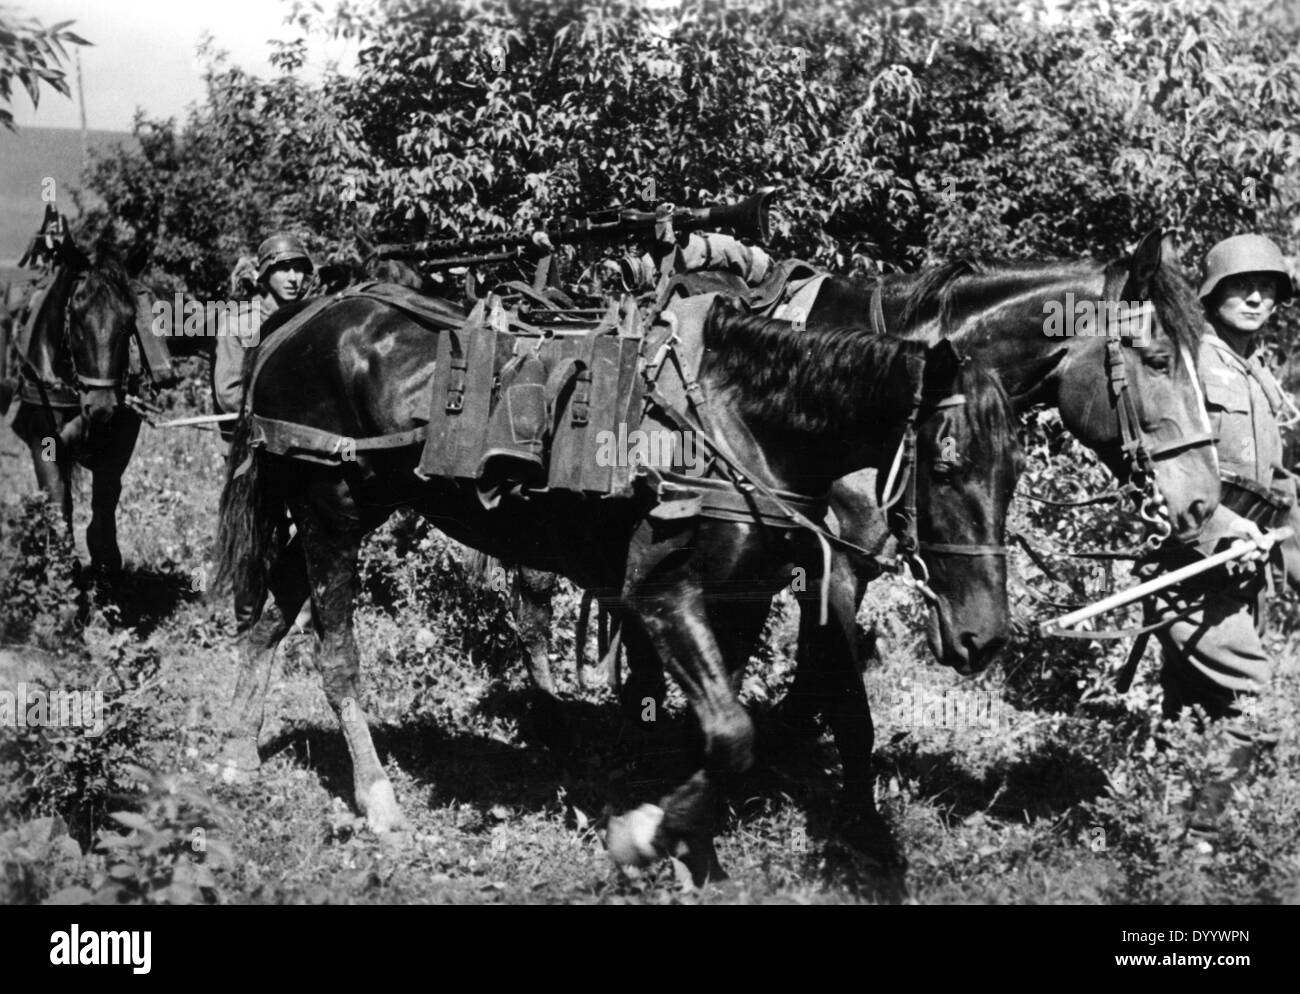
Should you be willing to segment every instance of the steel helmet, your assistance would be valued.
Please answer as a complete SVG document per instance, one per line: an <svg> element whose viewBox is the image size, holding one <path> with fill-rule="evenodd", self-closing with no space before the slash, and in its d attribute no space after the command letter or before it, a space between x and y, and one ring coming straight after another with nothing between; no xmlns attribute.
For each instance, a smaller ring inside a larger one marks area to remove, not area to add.
<svg viewBox="0 0 1300 994"><path fill-rule="evenodd" d="M302 259L307 263L309 273L314 270L313 264L300 239L293 235L281 232L271 235L258 248L258 261L257 278L259 282L264 280L270 268L279 263L296 259Z"/></svg>
<svg viewBox="0 0 1300 994"><path fill-rule="evenodd" d="M1255 234L1243 234L1220 241L1210 249L1206 259L1205 278L1198 296L1204 303L1224 278L1243 273L1266 272L1278 275L1278 288L1277 303L1282 303L1293 295L1293 285L1288 266L1279 249L1269 238Z"/></svg>

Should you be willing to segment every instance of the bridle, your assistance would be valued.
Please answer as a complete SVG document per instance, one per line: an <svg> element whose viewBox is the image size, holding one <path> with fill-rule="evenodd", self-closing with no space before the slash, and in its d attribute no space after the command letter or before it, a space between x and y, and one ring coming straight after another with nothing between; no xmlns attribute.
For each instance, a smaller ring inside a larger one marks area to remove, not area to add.
<svg viewBox="0 0 1300 994"><path fill-rule="evenodd" d="M725 471L729 479L690 477L641 465L636 472L651 483L659 500L685 488L704 492L704 503L693 508L692 515L797 527L812 532L822 549L820 624L827 625L832 547L876 561L883 570L898 573L901 579L933 604L940 599L929 585L929 572L920 552L946 555L1007 557L1006 545L947 543L921 543L917 537L916 508L917 423L923 409L964 408L968 399L960 393L926 401L923 380L925 357L919 354L905 356L913 393L900 444L895 454L884 494L889 495L900 473L905 474L897 492L880 507L883 511L903 500L896 514L903 523L900 531L894 528L872 549L830 532L817 520L827 508L826 495L815 497L773 489L731 456L710 430L707 396L680 355L676 316L662 311L654 315L667 323L671 330L644 368L644 399L677 428L691 431L711 454L711 464ZM657 383L659 371L671 360L684 385L690 415L660 392ZM717 491L732 488L746 496L739 512ZM883 550L891 535L897 542L899 551L890 554Z"/></svg>
<svg viewBox="0 0 1300 994"><path fill-rule="evenodd" d="M1155 474L1155 462L1170 458L1186 450L1214 443L1214 436L1207 431L1183 435L1180 430L1179 438L1149 444L1138 414L1129 382L1119 339L1108 333L1106 344L1106 362L1109 391L1116 410L1121 436L1121 450L1128 465L1128 491L1140 500L1139 515L1152 530L1140 544L1143 549L1151 553L1164 544L1172 533L1172 526L1168 518L1167 501L1159 489ZM1195 368L1185 346L1179 348L1183 362L1193 377Z"/></svg>
<svg viewBox="0 0 1300 994"><path fill-rule="evenodd" d="M976 558L1007 558L1009 551L1008 545L987 543L944 543L921 541L918 534L917 491L917 425L922 411L964 408L968 402L964 393L958 393L927 401L923 388L924 357L908 355L909 378L914 384L912 403L901 443L894 459L882 493L881 510L887 512L890 529L898 548L895 558L907 564L909 573L899 575L905 584L914 588L928 601L936 604L938 596L929 585L930 573L922 554ZM906 473L900 486L895 483L900 472Z"/></svg>
<svg viewBox="0 0 1300 994"><path fill-rule="evenodd" d="M1125 367L1120 333L1107 324L1106 363L1109 395L1115 408L1121 434L1121 451L1128 467L1128 481L1115 492L1076 501L1053 501L1029 493L1030 500L1057 506L1083 506L1106 502L1126 495L1139 500L1139 516L1152 531L1134 548L1113 551L1048 550L1047 555L1059 558L1105 560L1140 560L1156 552L1172 534L1166 501L1156 481L1155 463L1193 448L1214 444L1212 432L1202 431L1185 434L1180 430L1177 438L1148 442L1148 434L1142 427ZM1130 672L1145 645L1143 636L1180 620L1196 609L1195 605L1158 623L1134 628L1088 631L1057 630L1054 634L1061 637L1095 640L1118 639L1139 636L1124 672ZM1055 579L1059 579L1046 562L1043 550L1034 548L1023 536L1015 533L1014 538L1045 573ZM1179 345L1180 358L1195 383L1195 367L1187 346ZM1148 300L1143 307L1142 320L1146 320L1151 304Z"/></svg>

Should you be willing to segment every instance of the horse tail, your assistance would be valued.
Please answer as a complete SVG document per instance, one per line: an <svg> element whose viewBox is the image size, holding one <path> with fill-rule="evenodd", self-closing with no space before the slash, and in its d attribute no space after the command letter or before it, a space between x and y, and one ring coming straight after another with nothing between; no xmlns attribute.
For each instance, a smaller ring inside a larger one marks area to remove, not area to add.
<svg viewBox="0 0 1300 994"><path fill-rule="evenodd" d="M251 444L251 418L245 417L237 422L231 446L226 480L220 502L215 571L212 583L213 593L224 593L232 589L248 594L252 603L260 605L264 602L270 553L274 545L276 531L284 517L284 499L266 477L266 468Z"/></svg>

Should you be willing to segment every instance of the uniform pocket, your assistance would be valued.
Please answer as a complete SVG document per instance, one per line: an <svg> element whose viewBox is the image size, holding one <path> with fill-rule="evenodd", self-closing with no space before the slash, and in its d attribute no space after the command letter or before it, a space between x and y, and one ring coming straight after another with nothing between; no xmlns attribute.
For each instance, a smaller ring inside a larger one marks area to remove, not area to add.
<svg viewBox="0 0 1300 994"><path fill-rule="evenodd" d="M1253 479L1256 461L1254 427L1252 422L1249 386L1245 382L1229 384L1211 380L1205 384L1206 404L1213 432L1217 440L1217 452L1224 469L1239 473Z"/></svg>
<svg viewBox="0 0 1300 994"><path fill-rule="evenodd" d="M1248 388L1244 383L1240 386L1221 383L1211 380L1205 384L1205 395L1207 407L1214 408L1224 411L1249 415L1250 403Z"/></svg>

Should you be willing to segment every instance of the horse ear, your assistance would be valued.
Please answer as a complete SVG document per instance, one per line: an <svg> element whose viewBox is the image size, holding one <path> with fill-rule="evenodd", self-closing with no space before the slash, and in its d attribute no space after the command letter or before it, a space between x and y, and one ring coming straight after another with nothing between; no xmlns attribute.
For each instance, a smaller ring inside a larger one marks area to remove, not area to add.
<svg viewBox="0 0 1300 994"><path fill-rule="evenodd" d="M1146 300L1149 284L1161 266L1164 249L1164 230L1159 226L1146 233L1131 256L1128 276L1120 298L1127 301Z"/></svg>
<svg viewBox="0 0 1300 994"><path fill-rule="evenodd" d="M943 339L927 349L923 378L923 392L933 396L945 396L953 392L953 386L960 372L962 358L950 340Z"/></svg>

